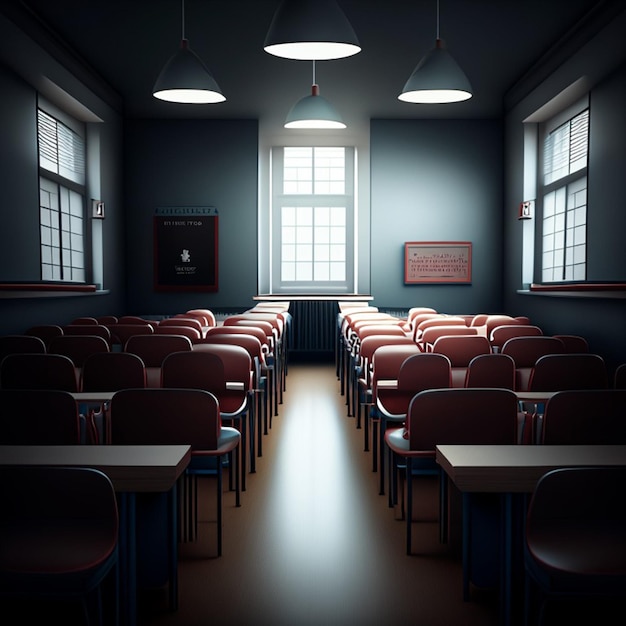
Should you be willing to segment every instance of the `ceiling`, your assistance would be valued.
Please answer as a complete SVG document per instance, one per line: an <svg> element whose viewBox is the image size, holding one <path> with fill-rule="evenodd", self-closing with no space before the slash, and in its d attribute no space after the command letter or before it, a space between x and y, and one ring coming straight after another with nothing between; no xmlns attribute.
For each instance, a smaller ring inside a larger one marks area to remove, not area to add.
<svg viewBox="0 0 626 626"><path fill-rule="evenodd" d="M284 118L292 104L311 92L312 62L281 59L263 52L264 37L280 0L185 0L185 33L191 47L209 67L227 99L225 103L205 105L182 105L157 101L150 92L161 67L179 47L182 31L181 0L25 0L25 4L97 71L122 98L126 116L146 118ZM603 4L618 4L621 0L566 0L440 0L440 35L471 81L475 96L467 102L439 105L420 105L397 101L397 96L422 55L432 49L437 31L437 0L338 0L359 38L363 51L350 58L316 63L316 74L321 93L334 104L349 126L352 119L389 118L480 118L501 116L504 94L593 8ZM19 0L2 0L4 4L19 4Z"/></svg>

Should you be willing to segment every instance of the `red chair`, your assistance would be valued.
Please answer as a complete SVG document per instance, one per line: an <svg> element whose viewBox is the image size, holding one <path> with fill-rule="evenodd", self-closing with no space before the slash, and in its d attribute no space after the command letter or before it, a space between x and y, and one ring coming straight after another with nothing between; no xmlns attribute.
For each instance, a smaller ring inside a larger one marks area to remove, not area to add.
<svg viewBox="0 0 626 626"><path fill-rule="evenodd" d="M112 342L110 330L106 326L99 324L74 324L72 325L63 326L63 335L88 335L102 337L111 348Z"/></svg>
<svg viewBox="0 0 626 626"><path fill-rule="evenodd" d="M159 334L147 334L143 335L133 335L127 339L124 351L135 355L141 359L145 367L146 377L146 386L150 388L157 388L161 386L161 370L162 364L166 356L174 352L191 351L192 347L192 342L188 337L181 335Z"/></svg>
<svg viewBox="0 0 626 626"><path fill-rule="evenodd" d="M64 334L63 328L61 326L54 324L45 324L29 327L24 333L24 334L38 337L42 339L47 348L47 346L51 338Z"/></svg>
<svg viewBox="0 0 626 626"><path fill-rule="evenodd" d="M269 427L266 402L267 378L263 371L263 366L265 362L265 357L260 340L256 337L245 333L227 333L221 332L223 327L210 327L206 336L192 347L196 350L202 350L205 344L218 344L235 345L243 347L250 355L252 367L252 378L251 395L252 409L257 417L253 420L257 425L257 455L262 457L262 440L263 434L267 435Z"/></svg>
<svg viewBox="0 0 626 626"><path fill-rule="evenodd" d="M433 344L439 337L446 336L455 336L460 335L465 336L478 334L477 329L463 325L435 325L427 328L423 331L419 342L424 351L432 351Z"/></svg>
<svg viewBox="0 0 626 626"><path fill-rule="evenodd" d="M98 320L94 317L85 316L83 317L74 318L70 323L72 325L97 325L99 324Z"/></svg>
<svg viewBox="0 0 626 626"><path fill-rule="evenodd" d="M0 336L0 363L6 355L14 353L46 353L46 346L44 342L40 337L29 335L18 335L6 335Z"/></svg>
<svg viewBox="0 0 626 626"><path fill-rule="evenodd" d="M131 336L138 335L154 334L154 327L148 323L122 323L120 320L120 323L108 326L111 334L111 338L112 348L116 349L119 351L125 351L125 347L126 343Z"/></svg>
<svg viewBox="0 0 626 626"><path fill-rule="evenodd" d="M525 574L525 623L542 623L547 599L594 601L604 607L609 599L618 599L623 604L626 592L626 500L623 496L626 467L579 467L557 469L548 472L539 480L531 497L525 521L523 558Z"/></svg>
<svg viewBox="0 0 626 626"><path fill-rule="evenodd" d="M204 390L187 388L164 388L160 389L130 389L118 391L111 400L111 440L113 444L129 445L188 444L192 450L192 460L185 473L193 479L201 475L217 475L217 555L222 556L223 512L222 457L236 455L239 449L240 435L237 430L221 425L220 406L216 396ZM193 506L195 490L193 486L187 493L191 495L191 499L185 499L184 517L187 518L187 506ZM197 516L193 514L193 537L196 531ZM191 355L195 353L188 352L179 354Z"/></svg>
<svg viewBox="0 0 626 626"><path fill-rule="evenodd" d="M479 335L445 335L436 339L432 347L432 352L445 355L449 359L451 368L451 386L456 387L465 387L466 376L470 361L476 356L482 354L489 354L491 350L489 342L486 337Z"/></svg>
<svg viewBox="0 0 626 626"><path fill-rule="evenodd" d="M528 336L514 337L506 341L502 347L501 352L512 357L516 366L516 391L528 391L528 384L531 372L538 358L547 354L560 354L565 352L564 344L559 339L549 336Z"/></svg>
<svg viewBox="0 0 626 626"><path fill-rule="evenodd" d="M203 333L203 326L201 322L197 317L189 316L175 315L175 316L161 320L158 325L158 327L173 326L179 327L182 326L187 326L195 329L199 332L202 337Z"/></svg>
<svg viewBox="0 0 626 626"><path fill-rule="evenodd" d="M72 445L81 443L81 426L76 402L70 392L51 389L0 389L0 445Z"/></svg>
<svg viewBox="0 0 626 626"><path fill-rule="evenodd" d="M422 475L433 474L440 476L440 522L447 520L447 479L435 461L436 446L442 444L515 444L517 440L517 397L513 391L502 389L471 389L452 388L424 390L413 397L409 407L406 430L401 428L388 430L384 439L395 456L406 460L406 553L411 554L412 507L413 495L412 479L414 474ZM472 565L464 558L463 568L464 576L464 597L469 596L469 576ZM442 540L446 537L445 529L442 523Z"/></svg>
<svg viewBox="0 0 626 626"><path fill-rule="evenodd" d="M165 324L161 323L154 328L154 334L180 335L189 338L192 343L200 341L202 337L202 332L196 328L189 325L176 325L172 323Z"/></svg>
<svg viewBox="0 0 626 626"><path fill-rule="evenodd" d="M102 352L89 355L84 361L80 388L82 392L110 392L130 388L146 388L146 369L141 358L134 354L127 352ZM110 401L94 405L87 403L85 410L96 439L97 443L110 443Z"/></svg>
<svg viewBox="0 0 626 626"><path fill-rule="evenodd" d="M89 355L97 353L109 352L110 348L109 343L102 337L95 335L81 335L83 334L71 335L65 334L50 340L47 353L64 355L70 358L74 365L77 382L77 388L80 392L81 379L83 364ZM85 325L79 327L91 329L97 326Z"/></svg>
<svg viewBox="0 0 626 626"><path fill-rule="evenodd" d="M613 380L613 387L616 389L626 389L626 363L622 363L617 366L614 373Z"/></svg>
<svg viewBox="0 0 626 626"><path fill-rule="evenodd" d="M390 424L398 427L404 425L412 398L418 393L427 389L435 389L448 388L452 387L452 371L450 359L441 353L419 353L408 356L401 364L397 373L397 388L386 388L381 379L376 377L373 384L376 407L380 422L379 436L380 464L380 495L384 494L385 454L385 432ZM397 500L394 479L396 473L390 468L389 506L393 506ZM389 365L393 367L393 353L381 354L377 352L373 357L379 360L378 364L379 372L381 367L380 358L389 358Z"/></svg>
<svg viewBox="0 0 626 626"><path fill-rule="evenodd" d="M590 351L588 342L584 336L568 334L555 334L553 336L561 340L565 347L565 351L569 353L585 353Z"/></svg>
<svg viewBox="0 0 626 626"><path fill-rule="evenodd" d="M79 391L74 364L70 358L64 355L48 353L14 353L6 356L0 364L0 388L7 389L49 389L73 392Z"/></svg>
<svg viewBox="0 0 626 626"><path fill-rule="evenodd" d="M489 354L480 354L471 359L467 368L465 383L464 387L471 388L503 388L513 390L515 389L515 363L510 355L499 353L491 353Z"/></svg>
<svg viewBox="0 0 626 626"><path fill-rule="evenodd" d="M194 317L197 317L205 322L203 325L209 327L213 327L217 326L217 323L215 315L210 309L204 309L200 308L198 309L191 309L186 311L186 315Z"/></svg>
<svg viewBox="0 0 626 626"><path fill-rule="evenodd" d="M246 477L248 446L250 446L250 471L255 471L254 436L248 437L248 432L254 433L254 415L250 401L251 383L251 357L243 347L232 345L204 344L203 349L186 352L176 352L169 355L163 360L161 387L166 388L202 389L214 393L219 403L221 419L229 421L236 425L241 434L242 453L241 458L241 489L246 490ZM239 492L239 483L235 487Z"/></svg>
<svg viewBox="0 0 626 626"><path fill-rule="evenodd" d="M0 490L3 502L2 525L2 548L0 552L0 586L3 597L13 597L28 601L46 602L78 602L82 607L85 623L90 624L117 623L119 610L118 597L119 519L116 494L110 479L100 470L82 467L15 466L0 466ZM103 602L103 590L108 582L113 582L115 591L110 602Z"/></svg>
<svg viewBox="0 0 626 626"><path fill-rule="evenodd" d="M626 444L626 390L606 389L560 391L553 395L545 405L540 440L541 444L575 445Z"/></svg>
<svg viewBox="0 0 626 626"><path fill-rule="evenodd" d="M488 337L493 351L498 352L507 340L513 337L520 336L538 336L543 335L543 331L538 326L526 324L517 323L515 324L505 324L494 328Z"/></svg>

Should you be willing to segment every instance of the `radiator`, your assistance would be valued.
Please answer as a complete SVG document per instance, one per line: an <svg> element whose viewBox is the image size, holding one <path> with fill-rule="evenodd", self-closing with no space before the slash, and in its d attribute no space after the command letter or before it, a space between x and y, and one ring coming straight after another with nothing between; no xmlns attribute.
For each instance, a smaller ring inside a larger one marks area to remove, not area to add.
<svg viewBox="0 0 626 626"><path fill-rule="evenodd" d="M334 352L335 346L337 315L337 303L333 301L303 301L297 300L291 302L290 310L293 320L293 342L289 350L305 352Z"/></svg>

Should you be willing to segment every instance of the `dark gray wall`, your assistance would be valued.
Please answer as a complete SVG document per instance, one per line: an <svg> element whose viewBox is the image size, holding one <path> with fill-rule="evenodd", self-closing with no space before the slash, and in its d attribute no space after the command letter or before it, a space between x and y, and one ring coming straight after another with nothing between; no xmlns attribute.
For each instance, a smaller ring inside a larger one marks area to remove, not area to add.
<svg viewBox="0 0 626 626"><path fill-rule="evenodd" d="M192 308L229 309L244 309L253 305L253 297L257 292L257 222L258 124L256 120L219 121L215 120L138 120L128 122L126 130L126 190L127 274L128 280L127 311L140 315L173 314ZM217 292L156 292L153 287L153 217L156 208L170 206L215 206L219 213L219 276Z"/></svg>
<svg viewBox="0 0 626 626"><path fill-rule="evenodd" d="M518 204L523 198L523 120L575 81L583 80L590 91L590 137L588 175L588 207L587 258L588 280L626 282L626 212L624 208L624 176L626 172L626 44L623 35L626 24L626 16L622 15L589 39L587 43L552 72L548 78L518 100L506 116L505 216L503 226L505 249L505 279L503 295L506 311L528 316L548 334L561 333L581 334L589 340L591 350L604 356L611 372L617 363L626 361L626 299L623 292L612 294L560 294L544 295L524 293L521 289L522 225L515 217Z"/></svg>
<svg viewBox="0 0 626 626"><path fill-rule="evenodd" d="M424 305L449 313L471 313L483 311L500 311L502 282L502 246L501 242L503 155L501 123L496 120L374 120L371 124L371 194L372 212L371 235L371 291L378 307L403 308ZM404 285L404 243L408 241L472 241L472 285Z"/></svg>

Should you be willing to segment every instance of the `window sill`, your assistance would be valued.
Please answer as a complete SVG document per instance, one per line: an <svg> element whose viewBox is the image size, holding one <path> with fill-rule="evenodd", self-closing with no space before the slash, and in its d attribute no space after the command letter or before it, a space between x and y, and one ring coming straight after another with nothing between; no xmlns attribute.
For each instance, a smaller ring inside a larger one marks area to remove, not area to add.
<svg viewBox="0 0 626 626"><path fill-rule="evenodd" d="M531 284L529 289L516 290L518 294L525 295L547 297L575 298L608 299L626 299L626 283L591 283L587 284L544 285Z"/></svg>
<svg viewBox="0 0 626 626"><path fill-rule="evenodd" d="M51 298L79 297L109 294L109 290L104 290L98 289L96 285L81 284L81 285L57 283L0 283L0 299L28 299Z"/></svg>

